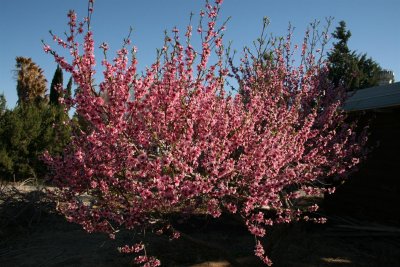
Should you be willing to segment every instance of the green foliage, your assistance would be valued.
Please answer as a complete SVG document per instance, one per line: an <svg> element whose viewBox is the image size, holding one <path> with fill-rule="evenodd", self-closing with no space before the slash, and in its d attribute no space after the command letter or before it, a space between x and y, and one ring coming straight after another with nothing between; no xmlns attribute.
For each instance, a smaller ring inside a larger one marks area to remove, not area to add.
<svg viewBox="0 0 400 267"><path fill-rule="evenodd" d="M60 67L57 64L57 68L55 72L51 83L50 90L49 100L51 105L59 105L59 99L60 93L57 89L57 86L61 85L62 87L63 83L63 73Z"/></svg>
<svg viewBox="0 0 400 267"><path fill-rule="evenodd" d="M6 108L6 100L3 94L1 94L0 97L0 172L3 170L8 170L12 167L12 162L8 154L4 145L3 144L4 142L3 133L5 130L6 120L8 113L7 109Z"/></svg>
<svg viewBox="0 0 400 267"><path fill-rule="evenodd" d="M379 81L379 75L382 70L382 69L377 62L376 62L371 58L367 58L367 54L357 55L358 62L357 66L359 71L358 74L357 78L358 87L359 89L371 87L378 85Z"/></svg>
<svg viewBox="0 0 400 267"><path fill-rule="evenodd" d="M334 48L332 52L328 53L328 59L330 63L329 67L330 67L329 77L336 86L342 85L348 90L352 90L366 88L376 86L379 81L379 73L382 69L372 58L368 58L366 54L358 54L354 51L351 51L348 46L348 41L351 36L351 32L346 29L346 24L344 21L340 21L338 26L332 36L338 41L334 44Z"/></svg>
<svg viewBox="0 0 400 267"><path fill-rule="evenodd" d="M6 110L6 100L4 95L2 94L0 94L0 116L2 116Z"/></svg>
<svg viewBox="0 0 400 267"><path fill-rule="evenodd" d="M47 173L47 168L41 159L42 154L46 151L53 155L57 155L61 153L63 149L70 139L71 131L69 124L64 123L70 119L64 111L64 106L59 103L58 98L59 94L55 89L56 85L62 83L62 71L58 66L51 85L50 100L49 103L44 95L46 86L44 77L40 68L30 59L19 57L17 59L18 78L17 83L17 91L19 98L18 104L14 109L10 110L6 108L6 101L3 95L0 95L0 179L17 180L23 180L29 178L34 178L43 179ZM71 78L68 84L70 93L72 85ZM34 81L35 77L40 80Z"/></svg>
<svg viewBox="0 0 400 267"><path fill-rule="evenodd" d="M336 31L332 34L334 38L338 40L338 41L335 45L335 49L339 51L341 53L350 53L347 43L351 36L351 32L348 30L346 30L346 25L345 21L341 21L340 20L339 25L336 29Z"/></svg>
<svg viewBox="0 0 400 267"><path fill-rule="evenodd" d="M36 178L43 178L47 172L46 167L41 160L41 156L46 149L52 154L59 154L62 150L69 140L70 130L67 126L56 124L69 118L57 107L51 106L44 102L38 104L34 103L30 104L19 105L12 110L7 110L1 118L0 124L0 176L6 179L10 179L15 176L19 180L33 177Z"/></svg>
<svg viewBox="0 0 400 267"><path fill-rule="evenodd" d="M72 96L72 85L73 81L72 80L72 76L71 76L67 84L65 96L67 97L65 98L68 98Z"/></svg>

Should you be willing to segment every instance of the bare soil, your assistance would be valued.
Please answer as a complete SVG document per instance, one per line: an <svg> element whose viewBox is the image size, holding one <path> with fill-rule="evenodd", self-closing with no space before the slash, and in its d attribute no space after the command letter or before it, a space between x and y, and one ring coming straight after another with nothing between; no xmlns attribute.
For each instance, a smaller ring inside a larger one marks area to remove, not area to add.
<svg viewBox="0 0 400 267"><path fill-rule="evenodd" d="M82 230L80 226L68 222L54 211L54 205L46 201L44 195L37 191L29 189L14 197L15 201L6 198L3 191L0 206L0 267L63 266L70 267L74 266L93 267L132 266L132 255L119 254L116 247L132 243L132 233L126 232L119 233L113 241L104 234L89 234ZM270 228L269 238L263 240L274 262L274 266L307 266L311 267L322 266L400 266L400 228L392 226L357 220L350 218L343 218L332 216L327 224L319 225L308 223L300 223ZM263 266L253 253L254 239L245 229L228 216L215 220L202 216L198 216L177 227L195 239L221 247L222 251L183 239L171 241L166 238L147 234L146 239L148 254L157 256L162 262L163 266L190 266L194 267L209 266L220 267L231 266L223 250L236 259L240 266Z"/></svg>

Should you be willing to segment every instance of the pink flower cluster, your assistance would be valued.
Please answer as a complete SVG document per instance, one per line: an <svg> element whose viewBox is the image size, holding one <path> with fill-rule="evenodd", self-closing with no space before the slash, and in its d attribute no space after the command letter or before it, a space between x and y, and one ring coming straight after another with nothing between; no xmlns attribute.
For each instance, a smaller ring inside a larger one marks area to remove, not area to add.
<svg viewBox="0 0 400 267"><path fill-rule="evenodd" d="M88 126L84 129L76 129L70 144L61 157L45 156L58 189L57 195L60 210L69 220L81 224L88 232L99 231L113 235L118 228L135 229L170 229L169 214L177 212L187 215L203 211L217 218L222 212L237 213L242 217L250 232L257 237L264 237L266 227L276 223L285 223L301 218L302 212L286 204L303 195L315 193L311 188L323 177L335 175L344 176L357 162L361 149L355 134L344 121L344 115L339 109L343 95L325 79L325 69L310 61L307 68L288 65L285 58L286 45L277 48L274 62L265 64L256 59L249 63L248 56L243 58L242 74L239 83L246 94L227 95L223 86L228 75L241 76L237 71L231 72L223 65L224 47L221 32L216 27L220 1L214 6L207 4L204 19L209 20L200 32L204 34L201 51L195 51L188 41L186 46L180 43L177 30L173 30L174 37L166 41L163 60L159 59L142 74L137 73L137 60L134 55L130 59L127 45L119 50L113 61L102 60L104 80L95 88L93 81L95 70L94 39L89 27L86 31L76 21L76 13L70 12L70 35L66 42L54 37L58 44L69 49L73 61L69 63L47 45L43 48L52 54L63 69L71 73L79 89L74 97L68 101ZM158 266L160 261L144 255L136 257L136 262L148 266ZM255 252L267 265L271 263L257 239ZM120 248L124 252L141 252L143 244ZM218 59L215 64L210 64L209 59L214 50ZM79 45L77 38L83 34L83 43ZM179 233L173 230L172 238L179 238ZM93 1L89 1L89 13L93 10ZM192 26L185 35L190 40ZM100 46L105 52L109 47L104 43ZM90 24L90 15L83 23ZM89 196L87 201L83 201L83 195ZM309 210L316 210L317 206L311 206Z"/></svg>

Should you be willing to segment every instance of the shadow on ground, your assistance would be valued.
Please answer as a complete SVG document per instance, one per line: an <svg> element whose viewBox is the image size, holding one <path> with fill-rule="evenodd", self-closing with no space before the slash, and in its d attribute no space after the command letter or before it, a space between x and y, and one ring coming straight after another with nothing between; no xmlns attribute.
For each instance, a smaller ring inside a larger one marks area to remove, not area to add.
<svg viewBox="0 0 400 267"><path fill-rule="evenodd" d="M17 196L15 201L7 200L0 204L0 266L18 267L41 266L45 267L60 266L70 267L75 266L90 267L94 266L103 267L132 266L132 256L120 254L116 248L132 241L130 233L120 233L114 241L103 234L89 234L83 231L80 226L66 222L63 217L55 213L53 204L38 200L44 195L32 192ZM361 227L339 228L345 221L332 219L330 223L324 225L304 224L306 223L276 227L270 230L270 240L264 240L275 266L310 266L344 266L400 266L400 236L393 227L391 231L367 231ZM262 266L261 262L253 255L254 238L241 226L228 216L216 221L203 217L194 218L180 227L195 239L215 244L231 254L241 266ZM216 267L231 266L221 251L199 245L181 239L172 241L151 235L147 235L148 253L157 256L165 266L212 266Z"/></svg>

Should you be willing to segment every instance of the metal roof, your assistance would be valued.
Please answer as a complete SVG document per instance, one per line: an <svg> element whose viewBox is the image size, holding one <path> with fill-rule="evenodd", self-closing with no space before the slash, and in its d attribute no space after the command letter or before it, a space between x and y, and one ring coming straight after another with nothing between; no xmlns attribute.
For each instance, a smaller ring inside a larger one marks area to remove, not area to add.
<svg viewBox="0 0 400 267"><path fill-rule="evenodd" d="M399 106L400 106L400 81L395 83L363 89L358 90L345 101L344 106L344 110L349 112L354 111L366 110Z"/></svg>

